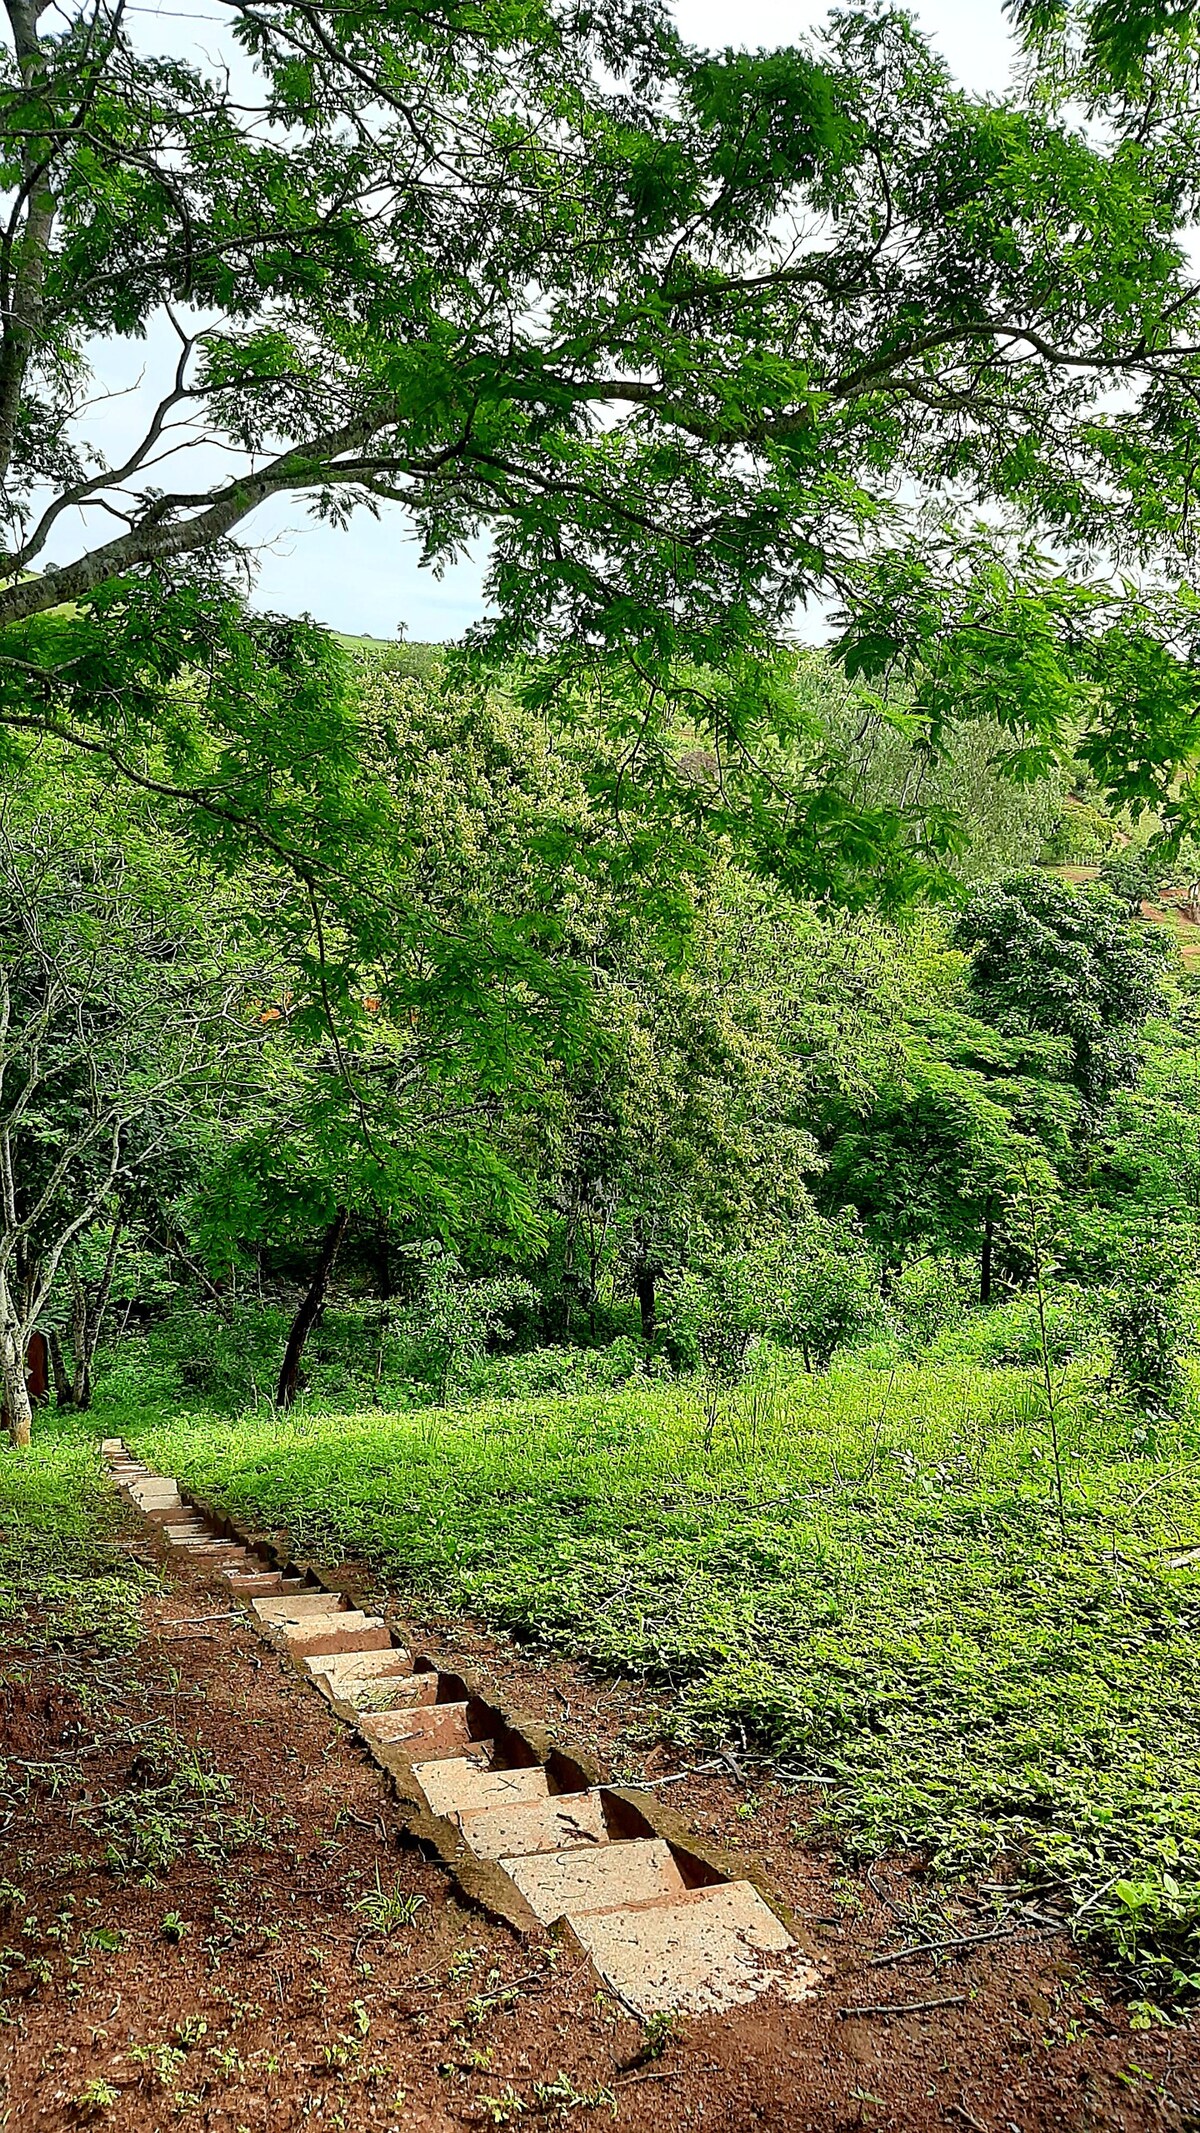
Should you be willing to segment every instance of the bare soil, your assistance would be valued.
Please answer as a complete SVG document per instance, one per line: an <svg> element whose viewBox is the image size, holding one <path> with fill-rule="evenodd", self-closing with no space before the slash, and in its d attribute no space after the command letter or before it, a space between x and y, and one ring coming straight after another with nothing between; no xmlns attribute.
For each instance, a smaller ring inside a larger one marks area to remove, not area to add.
<svg viewBox="0 0 1200 2133"><path fill-rule="evenodd" d="M729 1764L696 1771L656 1742L661 1706L652 1695L535 1659L463 1622L419 1623L419 1647L455 1660L618 1776L673 1780L663 1793L700 1833L739 1854L781 1898L822 1967L824 1985L810 2004L757 2006L648 2037L553 1936L525 1943L465 1908L444 1872L399 1842L384 1781L310 1687L234 1612L212 1573L165 1559L139 1527L129 1545L161 1565L163 1587L147 1604L145 1643L128 1659L10 1649L0 1665L9 1797L0 1803L1 2127L8 2133L92 2124L137 2133L201 2126L242 2133L329 2126L415 2133L474 2125L612 2124L653 2133L904 2127L1025 2133L1032 2128L1200 2129L1200 2030L1192 2023L1136 2030L1111 1978L1084 1959L1052 1920L1003 1888L939 1890L907 1859L852 1873L810 1829L814 1799ZM380 1891L413 1899L388 1932L373 1913ZM890 1960L917 1939L969 1945ZM175 1863L148 1870L162 1845L183 1847Z"/></svg>

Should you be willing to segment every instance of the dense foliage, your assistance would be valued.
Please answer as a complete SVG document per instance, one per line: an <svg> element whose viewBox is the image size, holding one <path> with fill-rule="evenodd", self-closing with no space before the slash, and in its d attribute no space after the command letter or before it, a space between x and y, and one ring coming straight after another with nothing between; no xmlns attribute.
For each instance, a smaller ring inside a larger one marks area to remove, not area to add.
<svg viewBox="0 0 1200 2133"><path fill-rule="evenodd" d="M1195 48L1178 9L1142 10L1135 83L1088 106L1091 61L1054 27L1064 9L1031 6L1028 74L1000 103L964 96L905 13L889 7L838 10L808 42L761 54L692 51L654 0L293 7L280 0L229 0L230 66L156 47L134 12L97 0L56 12L9 0L0 86L0 185L10 205L0 257L0 731L9 763L32 735L49 733L188 803L196 836L226 853L255 838L335 902L372 779L333 648L315 631L246 608L235 543L268 498L295 493L337 525L355 510L403 514L436 564L486 534L496 620L481 634L493 653L541 654L529 690L601 710L622 789L636 781L670 821L704 808L735 825L759 864L842 898L906 894L964 834L924 782L870 800L797 694L785 642L804 606L833 608L837 659L937 753L964 722L998 721L1011 776L1077 759L1117 801L1189 821L1196 684L1190 570L1199 304L1186 246L1196 203ZM144 348L147 376L117 448L95 415L96 370L114 338ZM682 718L712 751L712 776L697 781L677 747ZM1129 11L1102 6L1087 17L1103 39Z"/></svg>

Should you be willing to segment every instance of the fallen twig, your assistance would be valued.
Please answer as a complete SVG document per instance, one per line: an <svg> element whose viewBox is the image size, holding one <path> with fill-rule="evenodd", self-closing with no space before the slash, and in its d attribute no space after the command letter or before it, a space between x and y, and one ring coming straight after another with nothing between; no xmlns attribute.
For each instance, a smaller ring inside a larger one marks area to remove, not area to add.
<svg viewBox="0 0 1200 2133"><path fill-rule="evenodd" d="M904 1949L878 1955L870 1959L869 1967L885 1967L923 1955L935 1954L956 1949L1002 1941L1026 1931L1039 1930L1023 1923L1004 1927L997 1931L956 1937L940 1941L923 1942Z"/></svg>
<svg viewBox="0 0 1200 2133"><path fill-rule="evenodd" d="M680 1782L694 1775L707 1774L721 1767L720 1762L714 1761L698 1766L692 1766L682 1771L653 1779L641 1778L633 1782L628 1789L654 1789Z"/></svg>
<svg viewBox="0 0 1200 2133"><path fill-rule="evenodd" d="M867 1867L865 1877L870 1888L880 1901L897 1917L907 1922L910 1930L915 1922L912 1916L911 1906L906 1906L899 1903L877 1883L870 1868Z"/></svg>
<svg viewBox="0 0 1200 2133"><path fill-rule="evenodd" d="M934 1999L901 2003L875 2003L839 2008L837 2014L839 2018L875 2016L896 2016L927 2012L966 2004L966 1993L958 1993Z"/></svg>
<svg viewBox="0 0 1200 2133"><path fill-rule="evenodd" d="M222 1612L207 1614L202 1617L165 1617L165 1621L175 1625L194 1625L244 1618L240 1609L235 1609Z"/></svg>

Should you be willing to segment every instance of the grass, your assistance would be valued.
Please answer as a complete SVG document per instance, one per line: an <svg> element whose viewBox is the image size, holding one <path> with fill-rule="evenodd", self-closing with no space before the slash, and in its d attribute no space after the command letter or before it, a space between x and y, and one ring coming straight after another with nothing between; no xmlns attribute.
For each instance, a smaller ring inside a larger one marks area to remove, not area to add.
<svg viewBox="0 0 1200 2133"><path fill-rule="evenodd" d="M14 1631L26 1649L62 1648L85 1642L116 1650L132 1646L140 1635L139 1610L148 1582L146 1574L114 1542L116 1511L112 1490L101 1478L93 1434L83 1418L39 1415L32 1450L17 1456L4 1444L0 1452L0 1621L9 1643Z"/></svg>
<svg viewBox="0 0 1200 2133"><path fill-rule="evenodd" d="M688 1387L648 1386L588 1399L515 1401L419 1415L184 1416L140 1431L143 1454L268 1525L287 1523L302 1552L365 1555L403 1591L471 1611L522 1638L670 1686L681 1738L742 1743L818 1783L829 1822L862 1853L920 1845L942 1870L979 1869L1004 1852L1067 1893L1083 1930L1099 1934L1164 1994L1200 1990L1200 1587L1195 1564L1172 1569L1172 1553L1200 1539L1200 1446L1181 1424L1149 1452L1068 1400L1064 1412L1068 1538L1057 1531L1045 1433L1028 1373L962 1364L871 1369L858 1360L817 1381L777 1379L728 1398L709 1443L704 1403Z"/></svg>

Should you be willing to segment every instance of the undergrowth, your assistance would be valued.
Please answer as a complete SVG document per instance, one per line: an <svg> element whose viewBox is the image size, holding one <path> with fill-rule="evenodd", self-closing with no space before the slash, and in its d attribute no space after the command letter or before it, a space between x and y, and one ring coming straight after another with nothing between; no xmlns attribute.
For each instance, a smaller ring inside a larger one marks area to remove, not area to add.
<svg viewBox="0 0 1200 2133"><path fill-rule="evenodd" d="M1171 1565L1200 1534L1196 1445L1178 1423L1149 1450L1068 1398L1064 1426L1068 1539L1057 1532L1044 1431L1028 1373L952 1364L873 1371L855 1363L816 1380L781 1379L727 1395L718 1411L689 1387L648 1386L595 1399L533 1401L395 1416L187 1417L143 1431L139 1447L154 1461L271 1526L287 1522L300 1551L364 1554L402 1589L468 1610L522 1638L671 1686L681 1738L742 1743L817 1786L828 1822L863 1853L920 1845L944 1870L979 1869L1003 1852L1067 1893L1082 1931L1098 1934L1162 1993L1200 1990L1200 1592L1196 1564Z"/></svg>
<svg viewBox="0 0 1200 2133"><path fill-rule="evenodd" d="M148 1582L147 1575L115 1541L117 1511L111 1487L101 1478L93 1435L83 1418L39 1414L32 1449L19 1455L0 1449L0 1622L8 1645L15 1635L26 1649L51 1648L90 1642L108 1650L126 1648L138 1641L140 1605Z"/></svg>

